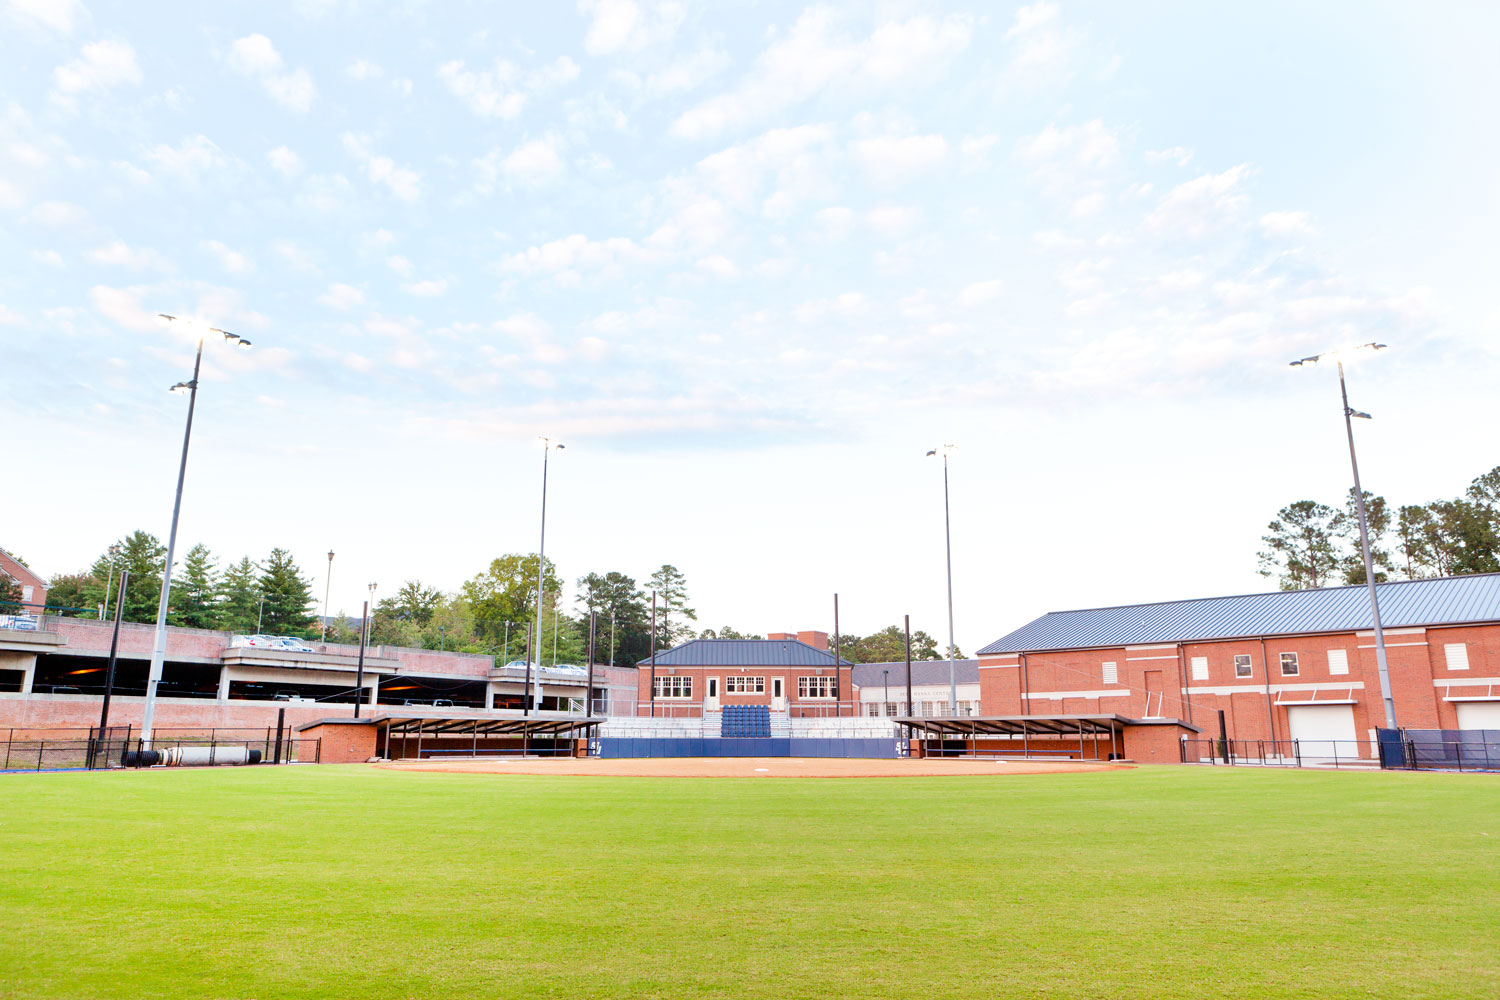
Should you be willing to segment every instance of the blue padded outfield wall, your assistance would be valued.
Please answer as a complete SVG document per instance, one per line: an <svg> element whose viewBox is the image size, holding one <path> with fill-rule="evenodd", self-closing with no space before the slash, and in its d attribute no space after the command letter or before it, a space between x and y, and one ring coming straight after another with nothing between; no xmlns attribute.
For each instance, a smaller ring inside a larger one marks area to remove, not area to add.
<svg viewBox="0 0 1500 1000"><path fill-rule="evenodd" d="M600 758L685 757L803 757L874 758L893 759L898 756L898 740L894 738L855 738L833 739L802 738L630 738L604 737L594 741Z"/></svg>

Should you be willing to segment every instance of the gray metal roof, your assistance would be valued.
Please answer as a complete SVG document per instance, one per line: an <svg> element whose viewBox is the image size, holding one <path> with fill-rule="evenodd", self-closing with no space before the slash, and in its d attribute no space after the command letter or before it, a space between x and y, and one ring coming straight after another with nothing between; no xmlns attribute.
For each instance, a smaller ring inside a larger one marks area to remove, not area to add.
<svg viewBox="0 0 1500 1000"><path fill-rule="evenodd" d="M788 666L833 667L835 660L833 654L794 639L756 640L732 639L694 639L666 651L658 651L655 659L656 665L677 667L696 666ZM640 661L640 666L649 667L651 661L649 657ZM842 660L843 665L850 665L850 661Z"/></svg>
<svg viewBox="0 0 1500 1000"><path fill-rule="evenodd" d="M879 687L887 681L893 685L905 685L905 661L898 661L890 663L868 663L855 665L851 671L855 687ZM925 660L912 662L913 685L947 684L949 680L948 660ZM979 682L978 659L973 659L955 659L957 682L970 684ZM889 678L885 677L882 672L889 670Z"/></svg>
<svg viewBox="0 0 1500 1000"><path fill-rule="evenodd" d="M1373 627L1367 587L1359 586L1277 592L1049 613L979 650L981 654L1091 648L1201 640L1365 630ZM1500 574L1479 575L1390 582L1376 585L1384 628L1500 621Z"/></svg>

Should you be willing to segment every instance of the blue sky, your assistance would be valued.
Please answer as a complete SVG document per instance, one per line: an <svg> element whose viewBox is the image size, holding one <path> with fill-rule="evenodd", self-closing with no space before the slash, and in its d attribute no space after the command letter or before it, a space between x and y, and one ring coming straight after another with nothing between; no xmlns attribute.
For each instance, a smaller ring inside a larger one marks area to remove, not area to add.
<svg viewBox="0 0 1500 1000"><path fill-rule="evenodd" d="M599 0L569 4L343 3L151 5L10 0L0 11L0 411L26 459L0 501L3 541L46 573L74 570L128 529L167 530L184 402L163 390L189 373L193 337L152 319L165 311L236 331L255 342L252 352L207 351L181 534L230 558L284 544L317 574L334 548L334 606L356 611L368 580L456 586L494 554L535 547L541 433L568 444L553 466L548 548L567 577L613 568L642 577L665 560L686 571L703 624L766 630L831 627L831 593L842 593L845 629L866 632L912 613L916 626L939 632L944 612L940 470L922 452L952 441L958 642L970 650L1049 609L1262 589L1253 558L1263 525L1286 501L1340 498L1348 473L1332 373L1287 369L1287 360L1343 343L1380 339L1392 349L1352 373L1367 486L1401 503L1449 496L1499 460L1490 430L1500 317L1490 293L1497 214L1495 10L1487 5L1096 3L681 4Z"/></svg>

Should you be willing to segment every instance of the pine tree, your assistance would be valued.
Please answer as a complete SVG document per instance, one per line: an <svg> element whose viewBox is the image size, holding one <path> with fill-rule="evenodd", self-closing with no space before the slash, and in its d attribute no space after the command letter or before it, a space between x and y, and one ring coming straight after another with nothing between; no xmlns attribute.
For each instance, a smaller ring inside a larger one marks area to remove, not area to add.
<svg viewBox="0 0 1500 1000"><path fill-rule="evenodd" d="M181 576L173 581L169 623L185 627L207 629L217 627L219 617L216 608L218 583L217 560L206 546L199 544L190 549L182 563Z"/></svg>
<svg viewBox="0 0 1500 1000"><path fill-rule="evenodd" d="M670 648L693 637L693 631L687 624L688 620L696 621L696 611L687 605L688 598L685 581L685 575L674 566L665 564L652 575L649 582L656 592L660 615L657 632L657 649Z"/></svg>
<svg viewBox="0 0 1500 1000"><path fill-rule="evenodd" d="M114 581L117 588L121 571L129 571L129 580L123 599L123 621L145 623L155 623L159 604L166 549L155 536L143 531L138 530L120 542L121 552L115 559ZM95 572L96 582L100 588L97 600L102 602L104 577Z"/></svg>
<svg viewBox="0 0 1500 1000"><path fill-rule="evenodd" d="M261 630L267 634L300 634L310 631L316 622L310 609L315 605L310 579L304 578L289 552L278 547L273 549L264 565L259 582L260 591L264 596L264 612Z"/></svg>
<svg viewBox="0 0 1500 1000"><path fill-rule="evenodd" d="M1281 590L1297 590L1327 586L1340 561L1334 542L1341 517L1332 507L1304 499L1284 507L1268 526L1269 533L1262 538L1268 549L1260 553L1260 573L1265 576L1277 576Z"/></svg>
<svg viewBox="0 0 1500 1000"><path fill-rule="evenodd" d="M217 628L244 635L256 630L258 606L261 597L258 580L258 567L246 556L228 568L221 578L217 601Z"/></svg>

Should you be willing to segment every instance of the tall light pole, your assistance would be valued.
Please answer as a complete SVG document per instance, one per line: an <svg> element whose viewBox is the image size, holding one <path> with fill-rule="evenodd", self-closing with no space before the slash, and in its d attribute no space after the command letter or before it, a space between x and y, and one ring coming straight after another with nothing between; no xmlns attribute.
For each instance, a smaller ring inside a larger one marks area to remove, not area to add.
<svg viewBox="0 0 1500 1000"><path fill-rule="evenodd" d="M331 567L335 555L334 551L330 549L327 554L328 563L328 567L325 579L325 599L321 632L321 641L326 641L327 622L329 601L329 595L331 587Z"/></svg>
<svg viewBox="0 0 1500 1000"><path fill-rule="evenodd" d="M947 592L949 635L948 656L950 667L950 695L949 708L952 715L957 715L956 670L956 647L954 625L951 547L951 525L949 506L948 457L958 446L951 444L945 444L927 451L926 457L941 456L943 465L945 533L945 543L947 574Z"/></svg>
<svg viewBox="0 0 1500 1000"><path fill-rule="evenodd" d="M113 574L118 556L121 551L121 547L118 543L107 546L110 558L105 600L101 617L101 621L108 615ZM122 579L122 590L124 584Z"/></svg>
<svg viewBox="0 0 1500 1000"><path fill-rule="evenodd" d="M1303 358L1289 363L1296 367L1316 364L1325 358L1336 361L1353 477L1360 533L1361 549L1371 609L1376 648L1378 675L1385 712L1387 728L1398 729L1392 690L1389 677L1386 649L1379 608L1376 584L1368 533L1367 513L1358 468L1352 426L1352 418L1371 419L1371 414L1354 409L1349 405L1343 363L1345 356L1360 351L1374 352L1384 349L1386 345L1373 342Z"/></svg>
<svg viewBox="0 0 1500 1000"><path fill-rule="evenodd" d="M539 693L541 686L540 667L542 634L542 621L545 573L545 531L548 465L551 450L565 450L565 446L546 437L541 437L544 454L539 551L537 602L535 631L537 655L537 687ZM531 698L531 690L526 693L527 703ZM536 708L540 712L540 698L538 697Z"/></svg>
<svg viewBox="0 0 1500 1000"><path fill-rule="evenodd" d="M175 392L186 390L190 396L167 548L144 705L140 738L142 749L151 747L156 694L163 670L166 640L166 622L171 585L171 570L174 563L175 546L196 397L198 389L204 340L209 333L222 336L225 342L246 349L250 347L250 341L218 328L208 327L199 338L191 381L177 383L170 388ZM190 321L166 314L158 314L163 320L197 326Z"/></svg>

